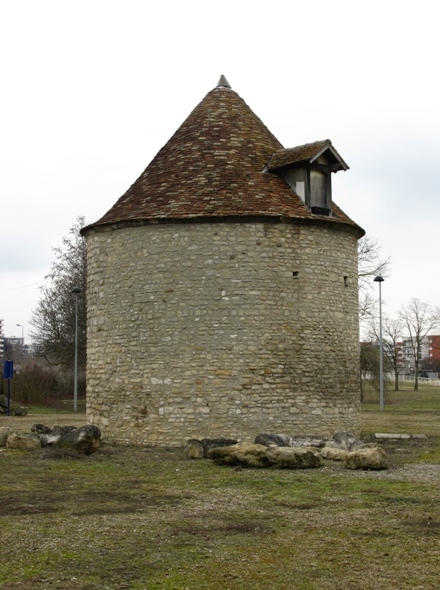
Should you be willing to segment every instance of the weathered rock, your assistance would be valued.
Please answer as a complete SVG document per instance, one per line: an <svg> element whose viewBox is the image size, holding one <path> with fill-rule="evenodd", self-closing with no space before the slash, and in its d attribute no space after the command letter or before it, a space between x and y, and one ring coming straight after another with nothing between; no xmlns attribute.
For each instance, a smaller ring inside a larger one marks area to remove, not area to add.
<svg viewBox="0 0 440 590"><path fill-rule="evenodd" d="M31 432L38 434L47 434L52 432L52 430L50 427L37 423L39 424L34 424L31 428Z"/></svg>
<svg viewBox="0 0 440 590"><path fill-rule="evenodd" d="M269 447L266 452L267 458L272 465L283 469L298 469L317 468L323 465L320 452L315 448L299 447L295 448L289 447Z"/></svg>
<svg viewBox="0 0 440 590"><path fill-rule="evenodd" d="M6 447L10 449L32 449L41 448L41 443L40 439L37 435L33 434L29 434L19 433L14 432L8 436L6 443Z"/></svg>
<svg viewBox="0 0 440 590"><path fill-rule="evenodd" d="M347 456L349 451L341 448L325 446L321 451L321 455L323 459L335 461L345 461L346 456Z"/></svg>
<svg viewBox="0 0 440 590"><path fill-rule="evenodd" d="M38 435L40 439L42 448L43 447L51 447L55 445L59 440L61 436L60 434L55 434L55 435L50 432L51 433L46 433L40 434Z"/></svg>
<svg viewBox="0 0 440 590"><path fill-rule="evenodd" d="M287 447L291 446L291 438L284 434L262 433L257 435L254 441L254 444L259 444L267 447L272 446L283 447Z"/></svg>
<svg viewBox="0 0 440 590"><path fill-rule="evenodd" d="M388 469L388 463L385 451L380 447L364 447L348 453L345 459L345 464L347 468L351 469L374 470Z"/></svg>
<svg viewBox="0 0 440 590"><path fill-rule="evenodd" d="M273 466L284 469L297 469L316 468L321 466L322 462L319 450L315 448L300 447L294 448L290 447L266 446L261 444L241 443L232 446L216 448L211 449L208 453L208 457L218 464L235 466L248 467L264 468Z"/></svg>
<svg viewBox="0 0 440 590"><path fill-rule="evenodd" d="M210 449L215 448L224 447L234 445L238 442L234 439L219 438L214 439L204 439L200 440L196 439L189 439L186 446L185 451L188 457L193 459L206 458Z"/></svg>
<svg viewBox="0 0 440 590"><path fill-rule="evenodd" d="M7 413L8 401L5 395L1 394L0 397L0 411L4 413Z"/></svg>
<svg viewBox="0 0 440 590"><path fill-rule="evenodd" d="M211 449L208 453L208 457L218 464L225 465L230 465L235 466L261 468L270 466L270 462L266 454L267 447L263 445L242 442L232 446L224 447L219 447Z"/></svg>
<svg viewBox="0 0 440 590"><path fill-rule="evenodd" d="M291 437L285 434L261 433L254 439L254 444L261 444L268 447L270 446L285 447L311 447L322 448L325 444L327 439L321 437L315 436Z"/></svg>
<svg viewBox="0 0 440 590"><path fill-rule="evenodd" d="M323 448L327 442L326 438L315 436L308 437L291 437L290 447L304 447Z"/></svg>
<svg viewBox="0 0 440 590"><path fill-rule="evenodd" d="M77 429L79 427L73 426L69 426L67 425L63 426L55 425L52 429L52 434L56 434L63 435Z"/></svg>
<svg viewBox="0 0 440 590"><path fill-rule="evenodd" d="M28 414L28 410L25 406L17 405L19 406L14 406L13 410L13 414L16 416L25 416Z"/></svg>
<svg viewBox="0 0 440 590"><path fill-rule="evenodd" d="M191 459L200 459L204 458L204 448L201 440L195 439L188 439L185 449L185 454Z"/></svg>
<svg viewBox="0 0 440 590"><path fill-rule="evenodd" d="M9 427L1 427L0 430L0 447L5 447L6 445L7 440L10 435L16 431L13 428Z"/></svg>
<svg viewBox="0 0 440 590"><path fill-rule="evenodd" d="M341 448L350 451L361 446L362 442L354 435L351 433L343 431L335 431L332 440L326 442L326 447Z"/></svg>
<svg viewBox="0 0 440 590"><path fill-rule="evenodd" d="M96 425L88 425L87 426L81 427L62 434L57 442L55 443L57 447L72 448L79 452L83 453L87 455L94 453L99 448L101 440L101 431Z"/></svg>
<svg viewBox="0 0 440 590"><path fill-rule="evenodd" d="M89 455L93 453L99 448L101 440L101 433L99 427L92 425L88 425L83 427L70 429L64 432L64 428L59 428L57 432L54 427L51 433L39 435L43 446L48 446L60 448L72 449L84 454Z"/></svg>

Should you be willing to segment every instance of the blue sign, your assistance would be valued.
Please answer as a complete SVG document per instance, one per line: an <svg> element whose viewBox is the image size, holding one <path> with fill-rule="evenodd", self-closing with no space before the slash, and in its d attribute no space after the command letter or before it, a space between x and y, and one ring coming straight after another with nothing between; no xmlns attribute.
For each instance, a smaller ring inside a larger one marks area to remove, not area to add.
<svg viewBox="0 0 440 590"><path fill-rule="evenodd" d="M3 378L6 379L12 379L13 377L13 361L11 360L6 360L5 362L4 360Z"/></svg>

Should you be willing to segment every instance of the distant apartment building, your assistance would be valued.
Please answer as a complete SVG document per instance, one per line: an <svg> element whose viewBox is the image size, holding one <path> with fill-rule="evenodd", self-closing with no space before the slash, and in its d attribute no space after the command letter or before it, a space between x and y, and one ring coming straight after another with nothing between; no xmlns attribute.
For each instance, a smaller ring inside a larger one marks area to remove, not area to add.
<svg viewBox="0 0 440 590"><path fill-rule="evenodd" d="M428 335L423 339L421 349L419 356L419 366L422 370L429 371L440 371L440 335ZM398 356L403 372L411 373L414 372L415 363L414 354L410 339L406 337L403 341L398 343Z"/></svg>
<svg viewBox="0 0 440 590"><path fill-rule="evenodd" d="M0 319L0 361L2 362L4 358L4 320L2 319Z"/></svg>

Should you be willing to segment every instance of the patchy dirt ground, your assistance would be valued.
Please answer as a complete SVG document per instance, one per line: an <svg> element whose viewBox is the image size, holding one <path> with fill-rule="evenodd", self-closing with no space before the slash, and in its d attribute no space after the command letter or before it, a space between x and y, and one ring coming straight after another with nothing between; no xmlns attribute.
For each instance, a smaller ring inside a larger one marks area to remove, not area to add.
<svg viewBox="0 0 440 590"><path fill-rule="evenodd" d="M29 451L0 450L0 543L2 547L0 586L3 590L103 590L141 589L290 590L333 590L340 587L350 590L437 589L440 554L440 519L437 489L440 482L439 439L383 442L390 459L391 469L378 472L357 472L344 469L341 464L328 462L319 470L236 469L216 466L208 460L188 460L182 450L109 446L105 444L93 455L87 457L52 449ZM35 423L84 425L86 416L59 415L10 419L23 430Z"/></svg>

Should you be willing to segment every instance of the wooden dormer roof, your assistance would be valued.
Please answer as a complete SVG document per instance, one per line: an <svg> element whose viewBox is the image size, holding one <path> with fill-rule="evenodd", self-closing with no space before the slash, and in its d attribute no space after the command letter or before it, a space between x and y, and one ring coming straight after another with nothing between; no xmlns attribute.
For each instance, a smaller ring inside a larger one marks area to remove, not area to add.
<svg viewBox="0 0 440 590"><path fill-rule="evenodd" d="M312 164L316 162L323 156L328 160L333 172L341 170L345 171L349 169L348 165L344 161L334 147L329 139L319 141L292 148L281 149L273 154L267 166L267 171L274 171L285 167L303 164Z"/></svg>
<svg viewBox="0 0 440 590"><path fill-rule="evenodd" d="M223 75L217 87L210 91L191 113L130 188L101 219L84 229L85 234L90 230L113 226L164 222L242 220L253 218L266 218L315 220L320 217L311 213L301 200L291 189L281 175L269 172L268 164L275 170L273 163L292 156L298 148L286 150L237 93L232 89ZM333 203L332 216L324 218L327 223L343 223L362 236L363 231ZM324 142L322 149L336 152L332 146Z"/></svg>

